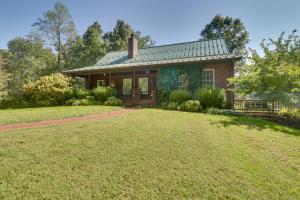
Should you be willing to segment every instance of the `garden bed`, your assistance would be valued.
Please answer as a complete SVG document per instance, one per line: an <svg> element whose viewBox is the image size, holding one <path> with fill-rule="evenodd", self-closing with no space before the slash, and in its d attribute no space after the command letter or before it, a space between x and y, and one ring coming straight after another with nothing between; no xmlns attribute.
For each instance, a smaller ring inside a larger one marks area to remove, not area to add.
<svg viewBox="0 0 300 200"><path fill-rule="evenodd" d="M276 113L260 112L247 112L246 115L250 115L251 116L260 118L265 119L284 125L289 126L291 127L300 129L300 118L294 117L287 117L281 116Z"/></svg>

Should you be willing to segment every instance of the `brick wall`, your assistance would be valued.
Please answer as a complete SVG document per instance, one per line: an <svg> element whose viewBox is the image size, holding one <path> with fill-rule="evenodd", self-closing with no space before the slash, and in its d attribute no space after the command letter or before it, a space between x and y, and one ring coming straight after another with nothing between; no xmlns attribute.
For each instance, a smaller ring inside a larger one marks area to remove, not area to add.
<svg viewBox="0 0 300 200"><path fill-rule="evenodd" d="M234 76L234 64L231 62L223 62L221 63L210 63L205 65L204 69L214 69L215 77L215 85L216 87L225 88L226 90L226 95L227 107L232 107L234 102L234 97L233 92L229 91L230 87L227 86L228 82L227 79L230 77Z"/></svg>

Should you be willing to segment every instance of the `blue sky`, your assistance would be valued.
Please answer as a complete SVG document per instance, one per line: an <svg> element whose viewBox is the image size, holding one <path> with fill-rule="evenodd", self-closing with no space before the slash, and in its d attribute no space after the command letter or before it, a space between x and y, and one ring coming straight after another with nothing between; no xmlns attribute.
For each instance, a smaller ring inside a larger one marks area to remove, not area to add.
<svg viewBox="0 0 300 200"><path fill-rule="evenodd" d="M276 37L283 31L289 33L294 29L300 30L300 0L289 0L285 1L275 0L206 0L130 0L108 0L104 1L98 0L61 0L69 9L74 20L78 31L81 35L94 21L99 21L105 32L111 30L115 24L117 19L123 19L129 23L135 30L139 30L145 35L151 35L158 45L198 40L200 36L200 32L209 21L217 14L226 15L241 19L244 23L250 34L250 43L248 46L255 49L259 48L259 44L263 38ZM29 33L31 29L31 25L46 11L52 8L56 0L0 0L0 48L6 48L7 42L17 36L23 36Z"/></svg>

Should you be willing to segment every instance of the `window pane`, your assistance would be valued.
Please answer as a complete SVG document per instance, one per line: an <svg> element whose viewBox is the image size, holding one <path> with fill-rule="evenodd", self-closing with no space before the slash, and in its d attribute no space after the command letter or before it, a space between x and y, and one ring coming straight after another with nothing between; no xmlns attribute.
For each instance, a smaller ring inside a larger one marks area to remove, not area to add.
<svg viewBox="0 0 300 200"><path fill-rule="evenodd" d="M148 94L148 78L146 77L142 78L139 78L138 82L139 86L140 91L141 89L141 94Z"/></svg>
<svg viewBox="0 0 300 200"><path fill-rule="evenodd" d="M180 76L179 74L178 81L178 88L181 89L187 89L188 87L189 82L188 79L188 75L186 74L181 74Z"/></svg>
<svg viewBox="0 0 300 200"><path fill-rule="evenodd" d="M123 94L131 94L132 92L132 79L130 78L125 78L127 79L123 79Z"/></svg>
<svg viewBox="0 0 300 200"><path fill-rule="evenodd" d="M203 70L202 75L202 87L214 87L214 71L212 70Z"/></svg>
<svg viewBox="0 0 300 200"><path fill-rule="evenodd" d="M104 86L106 85L105 80L97 80L97 87Z"/></svg>

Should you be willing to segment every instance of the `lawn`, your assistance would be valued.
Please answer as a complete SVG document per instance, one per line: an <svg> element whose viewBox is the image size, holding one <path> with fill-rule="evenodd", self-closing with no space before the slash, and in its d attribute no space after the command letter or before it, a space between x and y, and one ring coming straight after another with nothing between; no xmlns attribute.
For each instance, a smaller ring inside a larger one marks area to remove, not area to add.
<svg viewBox="0 0 300 200"><path fill-rule="evenodd" d="M0 125L27 122L40 121L54 119L59 119L71 117L76 117L81 116L98 113L111 111L119 109L118 107L100 106L62 106L58 107L51 107L35 108L13 109L7 109L1 110L0 108Z"/></svg>
<svg viewBox="0 0 300 200"><path fill-rule="evenodd" d="M152 109L144 109L129 113L125 116L120 116L100 121L67 124L62 126L38 128L0 133L0 199L150 199L296 199L300 199L300 131L254 118L213 115L197 113L190 113Z"/></svg>

